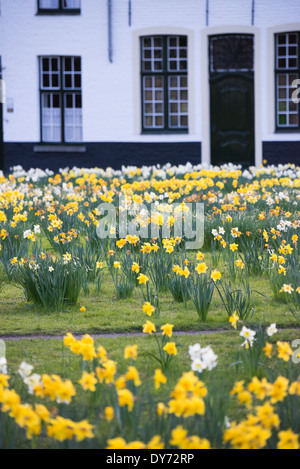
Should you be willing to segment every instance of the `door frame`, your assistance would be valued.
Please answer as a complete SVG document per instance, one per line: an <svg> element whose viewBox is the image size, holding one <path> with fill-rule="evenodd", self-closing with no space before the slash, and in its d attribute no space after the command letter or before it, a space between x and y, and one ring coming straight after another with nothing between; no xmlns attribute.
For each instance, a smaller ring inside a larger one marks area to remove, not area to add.
<svg viewBox="0 0 300 469"><path fill-rule="evenodd" d="M208 27L201 31L201 46L202 68L201 75L202 101L201 105L202 119L202 163L211 164L211 155L210 102L210 90L209 49L209 42L210 36L228 34L252 34L254 37L254 108L255 156L255 166L259 167L262 163L263 158L262 153L262 148L261 109L261 84L260 80L261 72L260 47L261 47L260 36L260 32L259 28L248 26L233 26Z"/></svg>

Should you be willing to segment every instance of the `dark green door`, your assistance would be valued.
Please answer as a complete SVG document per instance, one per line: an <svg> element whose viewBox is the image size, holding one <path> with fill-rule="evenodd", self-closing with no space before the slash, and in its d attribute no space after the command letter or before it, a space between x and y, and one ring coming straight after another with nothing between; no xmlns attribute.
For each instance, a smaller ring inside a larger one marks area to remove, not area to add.
<svg viewBox="0 0 300 469"><path fill-rule="evenodd" d="M254 81L253 58L253 37L241 35L212 36L210 43L210 114L211 136L211 164L218 165L231 162L245 166L253 165L255 160L254 115Z"/></svg>

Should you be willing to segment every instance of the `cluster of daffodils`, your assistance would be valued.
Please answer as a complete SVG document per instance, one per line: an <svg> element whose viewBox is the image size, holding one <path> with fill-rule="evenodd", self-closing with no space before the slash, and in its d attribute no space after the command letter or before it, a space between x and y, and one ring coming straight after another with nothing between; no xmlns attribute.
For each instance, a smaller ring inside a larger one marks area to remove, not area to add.
<svg viewBox="0 0 300 469"><path fill-rule="evenodd" d="M218 362L218 356L214 352L210 346L205 347L201 348L200 344L196 344L189 347L189 354L192 361L191 367L193 371L201 373L205 370L211 371L217 366Z"/></svg>
<svg viewBox="0 0 300 469"><path fill-rule="evenodd" d="M83 266L87 273L78 275L76 291L81 284L87 295L91 283L95 283L100 292L101 278L108 266L118 298L128 298L137 285L151 285L158 293L168 288L177 301L187 301L191 298L200 317L205 318L207 306L200 305L194 291L189 293L195 271L200 277L209 276L216 284L223 274L218 269L218 255L223 256L225 271L233 278L242 271L248 279L250 270L257 269L269 277L275 296L279 294L296 309L300 306L298 277L291 274L299 269L298 253L299 235L300 176L298 167L294 165L265 166L246 170L231 164L220 167L187 164L176 167L169 164L162 167L124 167L120 170L93 168L63 168L56 173L34 169L27 172L21 167L14 167L9 175L0 177L0 259L7 279L22 286L28 299L37 306L52 308L49 293L40 298L30 278L22 267L26 262L37 275L41 246L46 238L60 265L81 270ZM205 203L205 247L213 251L213 268L199 256L195 266L193 257L186 249L188 238L184 231L175 229L179 220L189 223L196 221L192 206L194 202ZM116 215L128 216L128 225L134 228L130 234L121 233L115 225L107 227L107 239L97 235L102 215L98 205L102 203L110 203L116 210ZM36 277L42 285L53 282L55 265L48 265L47 276L40 274ZM77 299L72 297L66 300L71 305ZM33 252L35 256L31 263L27 262ZM176 273L175 287L171 276ZM211 302L208 291L206 303ZM274 272L281 278L274 280ZM59 310L62 304L54 307Z"/></svg>
<svg viewBox="0 0 300 469"><path fill-rule="evenodd" d="M246 406L248 413L247 417L239 423L233 422L230 424L224 435L224 441L236 449L251 449L274 448L274 440L276 449L300 449L299 435L290 428L284 430L280 430L280 408L284 407L284 402L289 397L293 399L300 396L300 384L299 380L290 383L289 380L282 376L278 376L276 380L272 383L268 382L266 378L260 380L256 377L245 387L245 381L237 382L229 394L236 397L239 403Z"/></svg>
<svg viewBox="0 0 300 469"><path fill-rule="evenodd" d="M23 436L36 447L47 436L48 442L55 441L55 445L70 443L74 447L98 447L110 449L151 449L178 448L183 450L194 449L209 449L215 446L206 435L209 419L217 419L214 424L222 431L222 440L216 447L240 449L261 449L265 448L300 449L298 422L300 409L300 379L291 379L280 373L271 379L256 376L235 382L229 394L245 412L240 413L244 416L239 422L219 411L214 414L210 412L215 398L216 388L199 379L198 372L215 369L218 358L210 346L202 348L200 344L190 345L188 352L192 361L192 370L182 373L173 388L165 392L169 377L158 367L150 377L140 373L137 367L138 348L136 344L126 346L124 350L125 369L120 374L118 364L109 358L108 353L103 346L95 344L93 338L87 335L77 339L69 332L64 339L64 343L71 353L81 358L82 372L76 383L57 375L35 374L33 366L25 362L21 363L16 377L12 378L8 375L8 363L3 357L0 362L0 424L3 418L14 421ZM158 400L156 412L147 413L150 420L145 435L143 426L144 416L153 400L152 392L160 393L162 387L162 400ZM290 360L291 350L288 343L277 341L277 358L286 362ZM11 384L21 378L24 384L20 395ZM277 331L276 324L271 324L265 331L270 339ZM172 335L173 325L167 324L161 327L162 333ZM265 352L267 359L272 358L272 352L266 343ZM72 417L77 414L78 404L81 410L83 421ZM244 329L243 337L251 338L255 344L255 334L246 334ZM128 440L128 433L137 435L135 439ZM83 400L82 392L93 397ZM294 419L289 418L293 409ZM205 374L207 380L211 374Z"/></svg>
<svg viewBox="0 0 300 469"><path fill-rule="evenodd" d="M93 425L90 425L87 420L77 422L56 415L56 411L52 412L43 404L37 402L33 405L27 403L23 405L21 397L15 390L10 388L10 377L7 373L7 366L3 358L0 375L0 396L1 412L9 416L19 428L25 430L27 439L31 440L41 435L45 432L48 437L61 442L74 439L78 442L94 437L93 430ZM23 361L19 369L19 373L30 394L34 395L37 398L43 399L47 398L60 404L70 404L72 397L76 394L75 389L70 380L63 381L59 376L54 375L50 376L46 375L42 376L32 373L33 367Z"/></svg>

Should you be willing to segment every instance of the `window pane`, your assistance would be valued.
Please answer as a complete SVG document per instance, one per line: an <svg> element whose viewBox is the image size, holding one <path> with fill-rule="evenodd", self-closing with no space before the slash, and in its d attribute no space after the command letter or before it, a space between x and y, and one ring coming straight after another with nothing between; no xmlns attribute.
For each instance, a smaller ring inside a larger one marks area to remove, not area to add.
<svg viewBox="0 0 300 469"><path fill-rule="evenodd" d="M295 87L293 87L293 81L297 79L299 75L294 73L290 74L286 73L277 75L277 126L282 127L289 127L287 126L296 127L299 125L298 119L299 105L292 100L292 96L295 90Z"/></svg>
<svg viewBox="0 0 300 469"><path fill-rule="evenodd" d="M63 9L80 9L81 5L81 0L63 0Z"/></svg>
<svg viewBox="0 0 300 469"><path fill-rule="evenodd" d="M187 37L177 36L173 36L168 38L168 69L171 71L183 71L187 70L188 65L187 58Z"/></svg>
<svg viewBox="0 0 300 469"><path fill-rule="evenodd" d="M82 119L81 98L81 94L71 93L66 93L65 96L64 124L65 126L65 142L80 142L82 139Z"/></svg>
<svg viewBox="0 0 300 469"><path fill-rule="evenodd" d="M164 128L164 115L163 111L164 107L164 98L163 81L162 77L157 77L154 76L150 77L143 77L143 100L144 106L143 110L144 128Z"/></svg>
<svg viewBox="0 0 300 469"><path fill-rule="evenodd" d="M186 77L177 76L169 77L169 126L172 128L184 128L188 127L188 96L187 81Z"/></svg>
<svg viewBox="0 0 300 469"><path fill-rule="evenodd" d="M289 125L292 126L298 126L298 114L290 114L289 117Z"/></svg>
<svg viewBox="0 0 300 469"><path fill-rule="evenodd" d="M42 89L60 89L60 73L59 58L55 57L41 57L40 62L41 84Z"/></svg>
<svg viewBox="0 0 300 469"><path fill-rule="evenodd" d="M294 69L298 67L298 56L299 52L298 43L298 39L297 34L293 33L287 33L283 34L276 35L276 64L277 68L282 69Z"/></svg>
<svg viewBox="0 0 300 469"><path fill-rule="evenodd" d="M142 71L163 71L163 41L162 37L156 36L151 36L142 38Z"/></svg>
<svg viewBox="0 0 300 469"><path fill-rule="evenodd" d="M59 0L39 0L39 7L42 9L58 9L59 7Z"/></svg>
<svg viewBox="0 0 300 469"><path fill-rule="evenodd" d="M67 71L72 71L72 60L69 56L68 58L65 58L64 61L64 70Z"/></svg>
<svg viewBox="0 0 300 469"><path fill-rule="evenodd" d="M254 45L253 36L245 35L235 35L230 35L214 36L210 42L210 67L212 72L233 71L254 71Z"/></svg>
<svg viewBox="0 0 300 469"><path fill-rule="evenodd" d="M44 93L42 96L42 142L61 142L61 98L60 94L54 93Z"/></svg>
<svg viewBox="0 0 300 469"><path fill-rule="evenodd" d="M81 58L79 57L65 57L63 60L64 87L66 89L81 89Z"/></svg>
<svg viewBox="0 0 300 469"><path fill-rule="evenodd" d="M39 8L42 9L60 9L60 4L59 0L39 0ZM81 0L62 0L61 5L62 9L80 9L81 5Z"/></svg>

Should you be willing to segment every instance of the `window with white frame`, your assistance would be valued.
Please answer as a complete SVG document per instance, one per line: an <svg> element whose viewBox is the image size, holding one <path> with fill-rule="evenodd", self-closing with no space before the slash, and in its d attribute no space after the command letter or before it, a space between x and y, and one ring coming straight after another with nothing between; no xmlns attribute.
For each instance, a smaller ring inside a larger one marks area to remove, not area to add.
<svg viewBox="0 0 300 469"><path fill-rule="evenodd" d="M142 92L142 128L143 132L188 132L188 40L186 36L146 36L141 38L141 70Z"/></svg>
<svg viewBox="0 0 300 469"><path fill-rule="evenodd" d="M300 53L299 44L300 32L288 32L275 35L276 59L275 69L276 91L276 127L278 130L282 129L296 131L300 129L299 108L299 104L293 101L292 96L295 90L295 80L299 79L300 75Z"/></svg>
<svg viewBox="0 0 300 469"><path fill-rule="evenodd" d="M41 141L47 143L74 143L82 141L82 86L81 57L68 57L48 56L46 57L40 57L40 91L41 113Z"/></svg>
<svg viewBox="0 0 300 469"><path fill-rule="evenodd" d="M81 0L38 0L38 7L39 11L44 12L76 12L74 11L79 12L81 7Z"/></svg>

